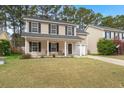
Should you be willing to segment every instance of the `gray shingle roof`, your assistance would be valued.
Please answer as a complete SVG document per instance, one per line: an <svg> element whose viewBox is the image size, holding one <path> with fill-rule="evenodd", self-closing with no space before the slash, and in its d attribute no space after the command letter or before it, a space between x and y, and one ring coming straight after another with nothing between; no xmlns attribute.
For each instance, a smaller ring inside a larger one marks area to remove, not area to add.
<svg viewBox="0 0 124 93"><path fill-rule="evenodd" d="M124 30L117 29L109 27L101 26L99 26L89 25L89 27L94 27L94 28L106 31L119 32L124 32Z"/></svg>
<svg viewBox="0 0 124 93"><path fill-rule="evenodd" d="M78 28L76 30L77 34L78 33L86 35L89 33L85 31Z"/></svg>
<svg viewBox="0 0 124 93"><path fill-rule="evenodd" d="M32 33L24 32L23 31L22 36L26 36L37 37L42 37L53 38L66 39L81 39L81 38L77 36L73 36L59 35L52 35L46 34Z"/></svg>
<svg viewBox="0 0 124 93"><path fill-rule="evenodd" d="M31 18L30 19L43 20L47 21L56 22L63 23L71 25L77 25L66 21L60 20L56 20L49 18L48 18L41 16L26 16L22 18L27 19Z"/></svg>

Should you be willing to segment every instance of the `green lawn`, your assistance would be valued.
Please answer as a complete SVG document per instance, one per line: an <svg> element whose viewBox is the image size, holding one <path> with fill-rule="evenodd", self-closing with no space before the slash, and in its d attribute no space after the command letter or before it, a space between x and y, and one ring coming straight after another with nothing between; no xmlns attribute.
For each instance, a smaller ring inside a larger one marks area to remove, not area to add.
<svg viewBox="0 0 124 93"><path fill-rule="evenodd" d="M16 56L12 57L7 57L6 61L8 62L4 65L0 65L0 87L124 87L124 67L111 64L91 59L85 58L49 58L33 59L29 59L21 60Z"/></svg>

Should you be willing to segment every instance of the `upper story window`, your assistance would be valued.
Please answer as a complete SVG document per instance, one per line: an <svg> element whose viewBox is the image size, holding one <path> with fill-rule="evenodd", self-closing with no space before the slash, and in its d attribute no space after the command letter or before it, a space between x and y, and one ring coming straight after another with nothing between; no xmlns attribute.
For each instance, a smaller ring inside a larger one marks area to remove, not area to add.
<svg viewBox="0 0 124 93"><path fill-rule="evenodd" d="M105 32L105 38L107 39L111 39L111 32Z"/></svg>
<svg viewBox="0 0 124 93"><path fill-rule="evenodd" d="M114 32L114 38L117 38L118 37L118 33Z"/></svg>
<svg viewBox="0 0 124 93"><path fill-rule="evenodd" d="M71 35L69 36L73 35L73 31L72 33L73 29L72 26L67 26L67 35Z"/></svg>
<svg viewBox="0 0 124 93"><path fill-rule="evenodd" d="M31 32L37 33L38 31L39 33L38 28L38 23L36 22L32 22L31 25Z"/></svg>
<svg viewBox="0 0 124 93"><path fill-rule="evenodd" d="M57 28L57 24L50 24L50 34L57 35L58 33Z"/></svg>

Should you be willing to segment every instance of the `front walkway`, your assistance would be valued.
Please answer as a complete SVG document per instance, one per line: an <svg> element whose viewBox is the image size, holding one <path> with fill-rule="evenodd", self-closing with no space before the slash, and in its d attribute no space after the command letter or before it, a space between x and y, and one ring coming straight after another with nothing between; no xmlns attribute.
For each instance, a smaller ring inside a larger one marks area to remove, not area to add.
<svg viewBox="0 0 124 93"><path fill-rule="evenodd" d="M95 56L90 55L86 56L86 57L98 60L110 63L118 65L124 66L124 60L122 60L116 59L103 57L99 56Z"/></svg>

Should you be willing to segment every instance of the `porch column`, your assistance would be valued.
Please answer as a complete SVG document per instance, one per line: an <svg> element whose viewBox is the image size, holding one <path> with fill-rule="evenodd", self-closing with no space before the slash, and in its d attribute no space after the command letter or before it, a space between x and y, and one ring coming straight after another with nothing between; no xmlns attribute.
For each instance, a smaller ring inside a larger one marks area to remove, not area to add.
<svg viewBox="0 0 124 93"><path fill-rule="evenodd" d="M80 56L82 56L82 45L80 41Z"/></svg>
<svg viewBox="0 0 124 93"><path fill-rule="evenodd" d="M25 37L25 54L29 53L29 43Z"/></svg>
<svg viewBox="0 0 124 93"><path fill-rule="evenodd" d="M67 46L66 48L67 44L65 40L64 45L64 53L66 57L67 55L67 48L66 50Z"/></svg>
<svg viewBox="0 0 124 93"><path fill-rule="evenodd" d="M49 40L47 40L47 56L49 56Z"/></svg>

